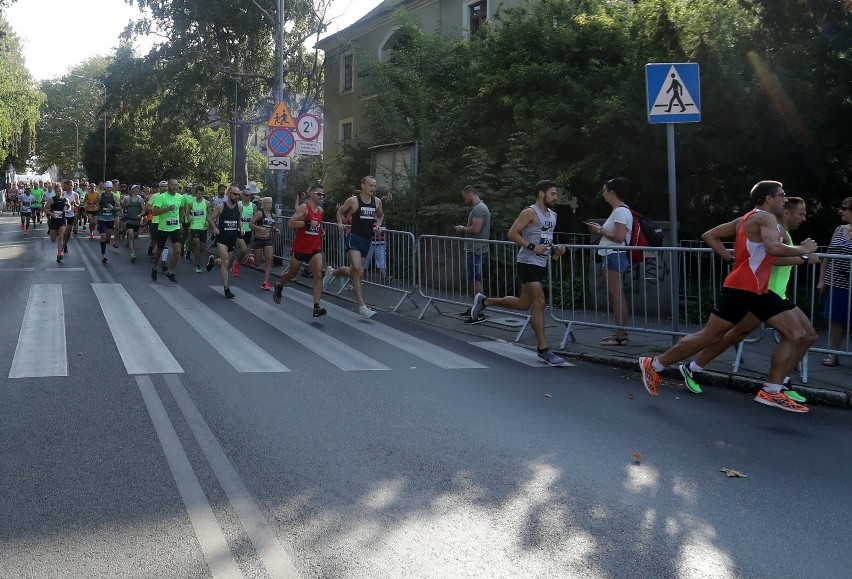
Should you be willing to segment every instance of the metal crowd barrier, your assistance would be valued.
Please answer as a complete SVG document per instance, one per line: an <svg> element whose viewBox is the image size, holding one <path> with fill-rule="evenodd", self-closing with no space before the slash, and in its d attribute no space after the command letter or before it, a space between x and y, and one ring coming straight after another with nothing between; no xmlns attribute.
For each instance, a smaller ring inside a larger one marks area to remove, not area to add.
<svg viewBox="0 0 852 579"><path fill-rule="evenodd" d="M549 315L553 321L565 326L560 346L564 348L568 340L576 341L572 329L586 327L670 336L673 340L700 329L717 303L723 282L730 268L708 248L697 242L681 243L680 247L661 247L629 248L643 251L643 258L621 275L608 275L597 258L600 246L590 243L590 236L583 234L558 234L554 242L566 248L564 257L549 260L550 272L544 283ZM375 239L365 262L364 284L380 287L400 294L394 312L408 299L419 309L418 319L422 319L431 308L443 315L442 305L469 309L476 289L468 279L465 247L471 248L469 239L434 235L416 235L408 231L386 230L382 239ZM491 296L517 295L520 288L516 273L517 245L508 241L489 240L479 242L482 259L482 292ZM794 267L787 297L801 307L816 326L823 326L821 317L835 312L823 312L824 295L816 289L820 278L820 263L806 267ZM852 357L852 338L849 331L852 322L852 290L831 307L842 308L845 321L835 324L835 331L843 330L842 343L832 349L828 332L823 333L811 352ZM327 263L336 267L348 264L344 248L345 234L333 223L326 222L323 247ZM490 321L519 328L514 341L519 341L529 326L530 313L489 307ZM274 239L274 255L281 260L288 260L296 232L288 228L289 217L279 217L281 223ZM818 257L837 264L848 287L852 287L852 256L820 253ZM628 306L623 319L619 320L610 296L612 283L619 283ZM739 345L732 371L738 370L745 346L773 333L762 327ZM343 279L329 290L341 295L350 283ZM807 383L808 371L806 357L800 369L803 382ZM420 308L414 300L414 292L427 301ZM511 317L498 318L492 314Z"/></svg>
<svg viewBox="0 0 852 579"><path fill-rule="evenodd" d="M381 237L374 237L369 252L363 259L364 273L362 284L382 287L392 292L400 294L399 300L391 310L396 311L407 299L411 300L416 287L416 242L413 234L405 231L383 230ZM325 259L324 267L330 265L336 268L348 264L345 248L345 233L340 231L336 222L324 222L323 252ZM290 216L279 216L279 232L274 234L273 245L273 256L282 261L289 262L296 231L288 227ZM333 284L329 291L335 291L338 296L350 287L348 278L341 278Z"/></svg>

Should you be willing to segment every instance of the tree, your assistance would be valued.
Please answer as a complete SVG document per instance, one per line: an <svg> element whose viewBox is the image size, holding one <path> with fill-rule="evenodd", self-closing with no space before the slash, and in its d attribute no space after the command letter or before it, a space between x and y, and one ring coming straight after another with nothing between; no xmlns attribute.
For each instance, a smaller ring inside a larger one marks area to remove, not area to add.
<svg viewBox="0 0 852 579"><path fill-rule="evenodd" d="M275 0L253 0L249 3L237 0L126 0L149 13L150 17L134 24L125 33L127 37L137 34L161 34L165 41L127 71L117 67L110 72L124 88L134 87L145 96L159 95L158 114L160 120L176 126L198 126L208 122L211 111L218 111L218 120L228 123L237 146L237 182L244 184L247 179L247 143L252 125L266 118L277 100L275 96ZM308 52L303 45L304 41L322 29L329 0L286 0L284 7L286 25L284 33L285 83L291 96L299 95L307 101L317 102L321 79L318 54Z"/></svg>
<svg viewBox="0 0 852 579"><path fill-rule="evenodd" d="M20 168L27 166L34 145L35 129L44 95L35 87L28 71L24 68L20 42L8 22L0 14L0 149L3 153L4 165L12 164ZM6 6L0 2L0 7Z"/></svg>

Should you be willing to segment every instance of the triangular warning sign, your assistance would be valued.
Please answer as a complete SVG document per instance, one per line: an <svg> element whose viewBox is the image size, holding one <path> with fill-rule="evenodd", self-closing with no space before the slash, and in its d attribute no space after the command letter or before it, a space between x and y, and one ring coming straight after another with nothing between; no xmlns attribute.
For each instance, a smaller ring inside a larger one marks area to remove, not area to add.
<svg viewBox="0 0 852 579"><path fill-rule="evenodd" d="M296 129L296 124L289 110L284 101L280 101L277 105L267 121L267 126L271 128L279 128Z"/></svg>
<svg viewBox="0 0 852 579"><path fill-rule="evenodd" d="M684 114L694 114L700 112L683 81L677 71L673 64L668 72L651 109L650 115L669 114L675 115Z"/></svg>

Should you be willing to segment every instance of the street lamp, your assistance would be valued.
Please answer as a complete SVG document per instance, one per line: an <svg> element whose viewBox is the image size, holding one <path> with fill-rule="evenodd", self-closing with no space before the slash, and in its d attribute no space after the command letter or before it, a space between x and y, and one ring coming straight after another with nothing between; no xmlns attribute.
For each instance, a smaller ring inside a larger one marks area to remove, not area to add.
<svg viewBox="0 0 852 579"><path fill-rule="evenodd" d="M107 89L105 84L100 80L75 74L69 76L71 76L98 83L102 86L104 93L104 127L103 150L103 175L102 182L106 182L107 147L107 114L106 110L107 94Z"/></svg>

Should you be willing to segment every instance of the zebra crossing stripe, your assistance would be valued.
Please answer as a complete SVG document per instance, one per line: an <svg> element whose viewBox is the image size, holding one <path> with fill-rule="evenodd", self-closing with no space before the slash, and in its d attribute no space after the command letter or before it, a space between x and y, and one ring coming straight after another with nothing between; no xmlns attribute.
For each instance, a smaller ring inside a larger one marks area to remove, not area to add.
<svg viewBox="0 0 852 579"><path fill-rule="evenodd" d="M61 284L32 284L30 290L19 336L9 375L9 379L60 376L68 376L63 292Z"/></svg>
<svg viewBox="0 0 852 579"><path fill-rule="evenodd" d="M383 324L365 320L356 313L327 302L323 305L328 311L328 316L370 336L444 369L481 369L487 366L459 355L449 350L440 347ZM284 294L285 298L296 302L305 307L313 308L312 296L299 291L292 291Z"/></svg>
<svg viewBox="0 0 852 579"><path fill-rule="evenodd" d="M239 373L266 373L289 372L291 371L258 345L212 310L179 286L166 287L152 284L151 287L192 327ZM233 344L241 345L239 355L235 355ZM223 299L222 304L226 303Z"/></svg>
<svg viewBox="0 0 852 579"><path fill-rule="evenodd" d="M91 284L128 374L132 375L151 374L166 374L183 373L183 369L133 300L121 284L115 283L95 283Z"/></svg>
<svg viewBox="0 0 852 579"><path fill-rule="evenodd" d="M470 344L477 347L491 352L532 367L549 367L543 361L539 359L535 352L512 344L507 342L495 340L488 340L490 341L472 342ZM561 366L570 367L575 365L567 362Z"/></svg>
<svg viewBox="0 0 852 579"><path fill-rule="evenodd" d="M288 314L273 304L259 299L238 288L232 288L237 298L234 302L251 314L268 323L274 328L339 368L345 371L376 370L390 370L390 368L375 360L362 354L351 347L318 329ZM220 287L210 285L211 289L219 293Z"/></svg>

